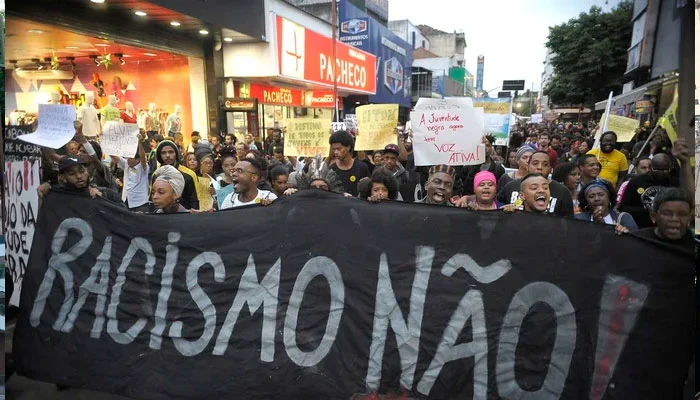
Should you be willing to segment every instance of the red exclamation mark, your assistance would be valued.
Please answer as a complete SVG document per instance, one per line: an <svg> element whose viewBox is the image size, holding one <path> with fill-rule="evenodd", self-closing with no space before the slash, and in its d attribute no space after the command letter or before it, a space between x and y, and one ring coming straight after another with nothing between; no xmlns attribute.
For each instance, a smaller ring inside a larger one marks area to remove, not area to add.
<svg viewBox="0 0 700 400"><path fill-rule="evenodd" d="M23 182L24 186L24 190L27 191L29 187L28 177L29 173L29 161L25 160L24 163L24 177Z"/></svg>

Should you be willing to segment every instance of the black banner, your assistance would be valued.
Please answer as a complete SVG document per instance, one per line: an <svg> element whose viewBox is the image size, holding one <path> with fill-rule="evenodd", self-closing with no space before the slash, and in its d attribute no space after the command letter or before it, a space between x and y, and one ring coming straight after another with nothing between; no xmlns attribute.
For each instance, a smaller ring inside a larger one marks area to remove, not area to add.
<svg viewBox="0 0 700 400"><path fill-rule="evenodd" d="M5 128L3 141L4 159L6 161L19 161L40 159L42 155L41 148L40 146L25 142L16 138L19 136L28 134L33 132L34 126L30 125L24 125L22 126L6 126Z"/></svg>
<svg viewBox="0 0 700 400"><path fill-rule="evenodd" d="M530 214L473 213L446 207L397 203L373 204L319 191L303 191L270 205L208 214L145 215L131 214L102 200L51 192L42 208L21 296L21 313L13 342L19 373L35 379L145 399L376 399L375 394L418 398L513 399L602 399L679 398L692 356L694 332L694 289L691 259L631 235L616 237L611 229L584 222Z"/></svg>

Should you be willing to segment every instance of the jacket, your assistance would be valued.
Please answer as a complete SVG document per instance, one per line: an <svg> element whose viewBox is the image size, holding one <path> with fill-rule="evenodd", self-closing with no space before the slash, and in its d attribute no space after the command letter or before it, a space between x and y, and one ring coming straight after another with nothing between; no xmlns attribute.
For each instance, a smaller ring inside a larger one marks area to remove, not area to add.
<svg viewBox="0 0 700 400"><path fill-rule="evenodd" d="M635 231L639 229L633 217L628 213L622 213L622 217L620 217L620 213L613 209L610 210L610 215L613 220L617 222L619 217L620 219L620 224L626 228L630 231ZM574 219L578 220L582 220L591 222L592 218L592 213L588 211L584 211L586 212L579 213L574 216Z"/></svg>

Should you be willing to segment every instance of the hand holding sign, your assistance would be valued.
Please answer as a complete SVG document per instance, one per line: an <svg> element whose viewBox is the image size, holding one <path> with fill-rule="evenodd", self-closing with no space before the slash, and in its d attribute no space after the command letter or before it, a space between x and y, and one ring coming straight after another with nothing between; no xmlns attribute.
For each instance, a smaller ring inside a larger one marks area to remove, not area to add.
<svg viewBox="0 0 700 400"><path fill-rule="evenodd" d="M382 149L388 144L396 144L396 134L395 130L398 120L398 104L376 104L372 105L361 106L356 109L357 129L358 133L355 145L355 150L375 150Z"/></svg>
<svg viewBox="0 0 700 400"><path fill-rule="evenodd" d="M137 124L127 124L113 121L109 121L104 127L101 137L101 146L104 154L109 155L117 156L125 158L134 158L138 149L140 133Z"/></svg>
<svg viewBox="0 0 700 400"><path fill-rule="evenodd" d="M65 145L72 139L75 134L74 122L76 119L76 111L74 105L50 104L39 104L38 127L34 133L23 135L18 137L20 140L37 145L57 149Z"/></svg>

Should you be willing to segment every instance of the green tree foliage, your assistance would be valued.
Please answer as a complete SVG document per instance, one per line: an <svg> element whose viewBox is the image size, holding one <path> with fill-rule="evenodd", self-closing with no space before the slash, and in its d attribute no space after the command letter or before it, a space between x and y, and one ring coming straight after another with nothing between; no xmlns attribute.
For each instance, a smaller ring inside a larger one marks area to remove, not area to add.
<svg viewBox="0 0 700 400"><path fill-rule="evenodd" d="M548 49L555 54L552 60L555 75L543 92L549 96L552 103L559 105L576 105L583 104L591 108L596 102L607 98L610 91L620 93L623 85L628 55L627 51L631 42L633 1L624 0L609 12L604 13L600 7L592 7L588 13L583 13L565 23L550 28L547 45Z"/></svg>

